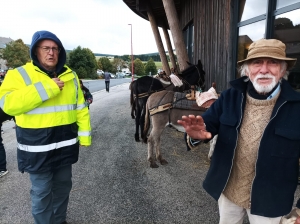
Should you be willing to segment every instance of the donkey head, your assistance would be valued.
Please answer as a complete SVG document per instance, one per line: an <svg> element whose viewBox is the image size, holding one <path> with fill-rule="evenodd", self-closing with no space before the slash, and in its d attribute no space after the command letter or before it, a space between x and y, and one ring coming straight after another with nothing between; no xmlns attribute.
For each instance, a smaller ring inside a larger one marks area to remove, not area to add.
<svg viewBox="0 0 300 224"><path fill-rule="evenodd" d="M181 76L185 83L186 83L190 86L195 85L199 87L203 90L204 90L205 86L205 71L203 70L203 66L200 59L199 61L198 59L198 64L196 65L194 65L188 62L189 67L184 70L181 72Z"/></svg>

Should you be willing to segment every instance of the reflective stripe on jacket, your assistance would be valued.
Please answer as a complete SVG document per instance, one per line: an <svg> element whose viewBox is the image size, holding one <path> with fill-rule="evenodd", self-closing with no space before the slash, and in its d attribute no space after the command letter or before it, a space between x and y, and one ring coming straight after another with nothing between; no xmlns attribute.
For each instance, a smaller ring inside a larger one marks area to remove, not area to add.
<svg viewBox="0 0 300 224"><path fill-rule="evenodd" d="M0 106L6 113L16 117L16 122L17 126L16 130L18 145L18 162L20 171L35 172L40 172L49 170L57 167L74 163L78 160L78 155L79 143L87 146L91 144L91 133L90 118L88 109L85 105L84 97L79 85L77 74L65 65L66 71L59 75L60 80L65 82L62 92L55 82L45 73L35 66L30 62L23 66L13 70L9 70L3 83L0 89Z"/></svg>

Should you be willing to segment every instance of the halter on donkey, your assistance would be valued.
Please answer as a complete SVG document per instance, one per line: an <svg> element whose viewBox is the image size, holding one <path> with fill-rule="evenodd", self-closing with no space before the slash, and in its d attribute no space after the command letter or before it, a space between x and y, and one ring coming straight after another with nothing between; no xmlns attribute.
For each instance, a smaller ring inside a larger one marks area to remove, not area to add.
<svg viewBox="0 0 300 224"><path fill-rule="evenodd" d="M148 76L144 76L134 81L131 85L131 104L132 108L131 115L133 119L135 114L136 131L135 134L135 138L136 142L139 142L139 128L141 131L141 138L144 138L143 134L143 130L145 121L145 106L148 99L151 94L170 88L169 86L165 86L157 79ZM205 73L202 64L200 60L198 60L198 64L194 65L190 63L188 68L182 71L183 72L177 76L182 80L183 86L179 89L174 89L175 86L173 85L170 87L176 91L183 91L190 90L194 86L203 90L205 87L205 81L204 77Z"/></svg>

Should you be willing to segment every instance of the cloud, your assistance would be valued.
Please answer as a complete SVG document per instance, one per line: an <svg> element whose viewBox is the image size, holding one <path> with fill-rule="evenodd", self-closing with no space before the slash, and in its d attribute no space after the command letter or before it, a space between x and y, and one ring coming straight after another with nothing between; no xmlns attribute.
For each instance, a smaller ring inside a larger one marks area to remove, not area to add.
<svg viewBox="0 0 300 224"><path fill-rule="evenodd" d="M26 44L30 44L33 33L39 30L48 30L56 34L61 40L66 49L73 49L79 46L91 49L94 53L117 54L119 55L131 53L131 39L130 26L127 24L132 24L132 30L133 48L134 54L152 53L158 51L156 45L149 21L143 19L130 10L124 2L120 0L62 0L53 0L48 2L36 0L25 1L23 0L11 0L2 2L2 8L4 8L1 13L2 22L0 23L1 37L9 37L15 40L21 38ZM162 31L161 33L162 40L164 38Z"/></svg>

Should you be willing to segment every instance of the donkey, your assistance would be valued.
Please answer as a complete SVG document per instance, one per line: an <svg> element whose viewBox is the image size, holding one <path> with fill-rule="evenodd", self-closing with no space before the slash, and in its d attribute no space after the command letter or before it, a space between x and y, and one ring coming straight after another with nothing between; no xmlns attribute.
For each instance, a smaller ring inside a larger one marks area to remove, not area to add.
<svg viewBox="0 0 300 224"><path fill-rule="evenodd" d="M207 110L207 107L203 107L199 109L193 109L195 102L191 102L192 104L190 109L185 109L173 107L174 102L174 98L175 92L171 91L164 90L156 93L153 93L148 99L146 106L145 123L143 137L144 135L143 142L148 144L148 159L151 168L157 168L156 159L163 165L169 164L162 156L160 150L160 139L163 131L166 126L171 126L177 129L178 131L185 132L184 128L181 125L177 124L177 120L181 119L183 115L187 115L191 114L196 116L201 115ZM147 137L150 127L150 116L151 114L152 129L147 139Z"/></svg>
<svg viewBox="0 0 300 224"><path fill-rule="evenodd" d="M164 84L157 79L148 76L144 76L136 80L131 85L131 96L130 100L132 108L131 113L132 118L135 119L136 128L135 137L135 141L139 143L139 128L141 131L141 137L142 139L146 136L143 136L143 129L145 121L145 106L149 96L153 93L161 91L167 88L167 90L169 85ZM190 63L188 63L190 66L184 70L182 72L178 77L182 80L183 84L184 84L182 89L177 91L183 91L191 89L191 86L195 86L200 88L203 90L205 87L205 81L204 77L205 73L202 64L200 60L198 60L198 64L194 65ZM172 90L174 86L173 84Z"/></svg>
<svg viewBox="0 0 300 224"><path fill-rule="evenodd" d="M144 124L145 114L144 109L145 111L145 105L149 96L150 95L154 92L165 90L161 82L157 79L148 76L144 76L144 77L138 79L133 82L132 81L131 87L130 100L132 109L131 111L131 115L133 119L135 119L136 128L135 139L136 142L139 142L139 128L141 129L141 133L142 133Z"/></svg>

